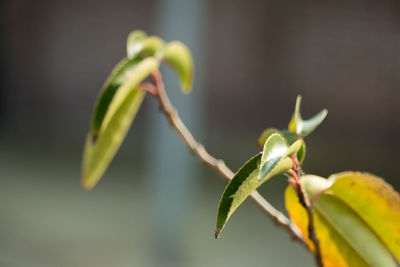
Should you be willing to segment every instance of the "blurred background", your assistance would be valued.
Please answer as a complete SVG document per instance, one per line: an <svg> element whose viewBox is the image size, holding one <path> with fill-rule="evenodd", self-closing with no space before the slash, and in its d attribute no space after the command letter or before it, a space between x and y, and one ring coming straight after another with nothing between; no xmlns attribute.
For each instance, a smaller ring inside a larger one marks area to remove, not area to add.
<svg viewBox="0 0 400 267"><path fill-rule="evenodd" d="M313 259L303 247L291 241L284 231L279 230L247 201L233 216L219 241L213 239L217 205L225 186L224 181L199 165L197 159L189 155L181 140L169 128L154 99L147 97L123 146L100 183L88 193L79 186L81 153L95 98L112 68L125 54L125 40L130 31L140 29L168 40L178 39L188 44L194 55L196 68L193 94L181 96L176 79L168 69L163 70L171 99L196 138L215 156L223 159L234 171L259 150L256 146L257 137L267 127L285 128L292 114L297 94L303 95L303 112L305 119L326 107L329 111L327 119L307 140L307 154L304 171L326 177L333 173L348 170L367 171L383 177L399 191L400 183L397 170L400 126L400 1L271 1L185 0L109 1L8 0L0 2L0 213L0 266L313 266ZM275 177L262 186L261 193L277 207L284 211L283 192L287 183L285 177Z"/></svg>

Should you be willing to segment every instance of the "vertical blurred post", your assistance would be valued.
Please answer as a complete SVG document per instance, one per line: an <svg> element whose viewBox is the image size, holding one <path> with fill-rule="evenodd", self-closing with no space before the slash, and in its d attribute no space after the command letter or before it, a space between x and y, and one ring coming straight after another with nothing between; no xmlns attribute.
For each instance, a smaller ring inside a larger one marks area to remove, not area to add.
<svg viewBox="0 0 400 267"><path fill-rule="evenodd" d="M151 105L151 115L149 119L150 128L148 138L148 167L149 173L148 177L150 182L149 189L153 203L153 219L151 223L154 229L153 245L152 243L154 266L186 266L185 261L186 248L184 246L185 233L192 214L191 205L195 196L196 176L198 176L198 165L197 160L188 154L188 150L176 133L171 130L164 116L155 112L158 108L154 102ZM201 129L202 77L201 72L204 56L205 30L207 1L201 0L186 1L182 0L160 0L157 5L156 20L156 33L168 41L179 40L187 44L194 56L195 68L195 79L192 94L186 95L181 94L177 77L166 68L162 69L165 85L172 102L177 108L183 120L197 138L200 137Z"/></svg>

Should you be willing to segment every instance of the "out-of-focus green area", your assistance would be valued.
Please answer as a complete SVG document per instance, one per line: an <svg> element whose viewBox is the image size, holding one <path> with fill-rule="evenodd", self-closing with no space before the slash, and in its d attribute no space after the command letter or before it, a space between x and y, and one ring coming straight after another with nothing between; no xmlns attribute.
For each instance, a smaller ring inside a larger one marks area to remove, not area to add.
<svg viewBox="0 0 400 267"><path fill-rule="evenodd" d="M348 170L368 171L383 177L399 191L400 187L397 162L400 104L400 53L400 5L398 1L256 1L252 2L220 0L216 1L47 1L12 0L1 2L0 56L0 266L301 266L311 266L314 260L305 249L293 242L249 203L238 209L229 222L219 241L213 239L217 206L225 185L215 174L200 167L165 121L151 97L147 97L121 150L100 183L89 193L79 187L81 153L96 96L111 69L125 54L125 40L131 30L140 29L168 40L178 39L188 44L194 54L195 72L193 95L180 95L178 81L165 71L167 89L183 118L195 135L213 155L224 160L234 171L259 150L256 146L258 135L267 127L286 128L292 114L297 94L303 95L302 113L305 119L323 108L330 110L325 122L305 140L308 148L303 170L326 177L333 173ZM283 177L274 177L261 188L261 193L283 211L283 196L287 180Z"/></svg>

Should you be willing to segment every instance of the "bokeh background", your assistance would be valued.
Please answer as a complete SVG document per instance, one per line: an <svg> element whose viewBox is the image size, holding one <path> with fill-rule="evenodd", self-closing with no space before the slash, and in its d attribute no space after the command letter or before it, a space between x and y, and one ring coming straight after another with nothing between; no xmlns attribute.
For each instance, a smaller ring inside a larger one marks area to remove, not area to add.
<svg viewBox="0 0 400 267"><path fill-rule="evenodd" d="M332 173L348 170L368 171L383 177L399 191L398 162L400 123L400 1L381 1L272 1L184 0L110 1L8 0L0 2L0 69L0 266L267 266L313 266L313 259L304 248L292 242L286 233L279 230L250 203L245 203L232 218L219 241L213 239L216 211L225 183L213 173L201 167L195 158L190 156L179 138L169 128L154 99L147 97L123 146L104 177L94 190L86 192L79 185L81 152L96 96L111 69L125 54L125 40L131 30L140 29L168 40L178 39L188 44L194 54L196 71L193 95L180 95L176 79L168 69L164 70L168 92L183 118L198 139L217 157L223 158L234 171L257 151L256 139L265 127L285 128L291 116L297 94L303 95L303 113L306 118L326 107L329 111L327 119L307 140L308 152L304 167L305 171L327 177ZM284 210L283 192L287 182L283 177L275 177L260 189L264 196L280 209Z"/></svg>

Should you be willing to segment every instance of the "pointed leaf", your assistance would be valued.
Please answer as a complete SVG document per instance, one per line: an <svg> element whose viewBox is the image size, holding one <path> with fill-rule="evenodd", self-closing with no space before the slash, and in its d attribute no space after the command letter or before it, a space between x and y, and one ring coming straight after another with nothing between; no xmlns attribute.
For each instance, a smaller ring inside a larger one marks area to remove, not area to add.
<svg viewBox="0 0 400 267"><path fill-rule="evenodd" d="M400 260L400 195L389 185L379 178L370 174L365 174L357 172L344 172L332 176L328 179L333 183L329 190L354 210L377 234L381 239L390 249L399 262Z"/></svg>
<svg viewBox="0 0 400 267"><path fill-rule="evenodd" d="M323 261L326 266L396 266L396 265L389 251L380 240L369 226L345 203L334 195L324 192L317 197L314 203L314 214L316 234L320 242L321 250ZM308 234L307 230L308 222L306 213L303 207L299 204L297 194L290 185L285 192L285 198L286 206L291 218L301 230L306 238L311 249L314 249L312 243L308 238ZM302 177L301 181L309 197L321 190L329 188L331 182L323 178L310 175Z"/></svg>
<svg viewBox="0 0 400 267"><path fill-rule="evenodd" d="M266 176L273 170L277 168L280 173L288 170L286 169L281 169L280 165L280 161L285 158L294 154L301 148L302 142L303 141L299 140L294 143L289 147L283 137L279 133L274 133L268 138L264 145L262 158L261 159L261 166L259 174L258 179L262 179Z"/></svg>
<svg viewBox="0 0 400 267"><path fill-rule="evenodd" d="M118 150L141 104L145 94L145 91L137 89L137 86L151 73L157 69L159 64L157 60L149 57L143 60L135 66L123 80L123 82L110 103L99 131L93 140L91 133L87 138L83 157L82 178L82 185L87 189L92 188L99 180L105 171Z"/></svg>
<svg viewBox="0 0 400 267"><path fill-rule="evenodd" d="M92 140L89 135L86 141L83 159L84 157L82 172L82 186L86 189L91 189L98 181L104 173L123 141L141 104L145 94L144 90L133 89L127 96L114 114L107 127L103 131L95 143Z"/></svg>
<svg viewBox="0 0 400 267"><path fill-rule="evenodd" d="M315 128L325 119L325 118L327 114L327 110L325 109L321 111L313 117L307 120L303 120L301 116L300 110L301 100L301 96L298 96L296 100L296 104L294 113L288 127L289 131L295 132L296 133L301 136L306 136L316 129Z"/></svg>
<svg viewBox="0 0 400 267"><path fill-rule="evenodd" d="M172 67L177 73L180 79L182 91L185 93L189 93L191 91L193 76L193 61L191 53L187 46L182 43L178 41L173 41L168 43L165 47L161 53L161 59L167 63L172 66Z"/></svg>
<svg viewBox="0 0 400 267"><path fill-rule="evenodd" d="M216 238L218 238L223 228L225 227L226 223L233 213L250 194L271 177L279 173L280 169L290 169L292 165L292 161L288 158L284 159L279 163L280 167L273 170L265 177L261 180L258 179L258 175L261 161L261 154L258 154L243 165L228 184L221 198L218 209L217 216L217 228L215 234Z"/></svg>
<svg viewBox="0 0 400 267"><path fill-rule="evenodd" d="M148 54L146 55L149 56L153 56L158 52L161 50L164 45L164 41L158 37L154 36L152 36L148 37L147 34L142 31L138 30L137 31L133 31L128 37L127 42L127 57L129 58L133 58L142 53Z"/></svg>

